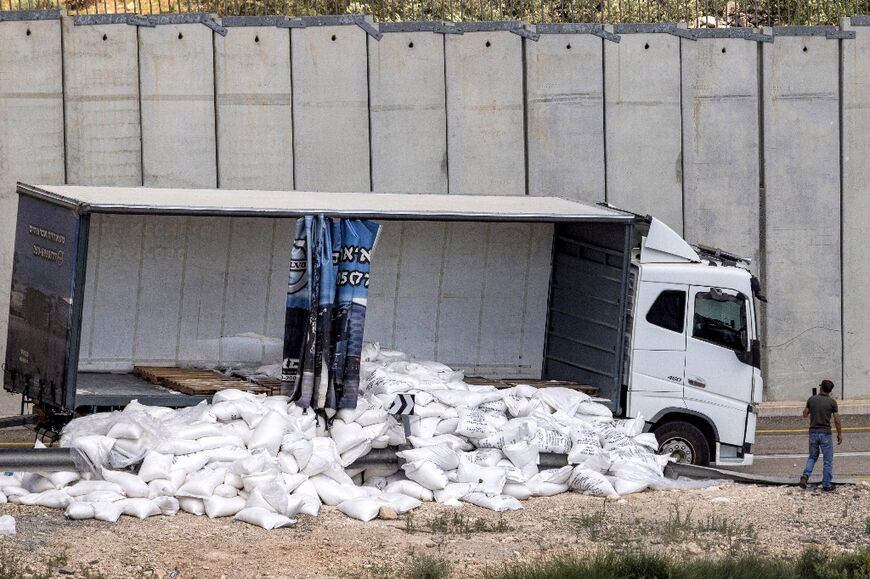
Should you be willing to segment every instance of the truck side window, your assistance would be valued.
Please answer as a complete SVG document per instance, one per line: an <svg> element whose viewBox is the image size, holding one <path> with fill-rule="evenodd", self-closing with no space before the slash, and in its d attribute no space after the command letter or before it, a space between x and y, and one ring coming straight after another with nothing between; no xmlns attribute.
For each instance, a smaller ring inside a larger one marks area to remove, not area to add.
<svg viewBox="0 0 870 579"><path fill-rule="evenodd" d="M710 342L735 351L746 351L748 344L746 322L746 300L741 296L722 294L718 300L713 298L710 292L700 292L696 294L692 337Z"/></svg>
<svg viewBox="0 0 870 579"><path fill-rule="evenodd" d="M685 318L686 292L677 290L666 290L661 292L652 305L646 316L647 322L674 332L682 333L684 328Z"/></svg>

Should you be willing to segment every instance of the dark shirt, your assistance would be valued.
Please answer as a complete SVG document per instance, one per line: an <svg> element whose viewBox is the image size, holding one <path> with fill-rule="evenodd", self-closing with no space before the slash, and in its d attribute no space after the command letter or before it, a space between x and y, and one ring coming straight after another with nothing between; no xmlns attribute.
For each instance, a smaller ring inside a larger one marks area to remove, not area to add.
<svg viewBox="0 0 870 579"><path fill-rule="evenodd" d="M829 395L820 394L809 397L806 406L809 410L809 414L811 421L809 432L831 433L831 419L832 413L838 413L838 406L836 401Z"/></svg>

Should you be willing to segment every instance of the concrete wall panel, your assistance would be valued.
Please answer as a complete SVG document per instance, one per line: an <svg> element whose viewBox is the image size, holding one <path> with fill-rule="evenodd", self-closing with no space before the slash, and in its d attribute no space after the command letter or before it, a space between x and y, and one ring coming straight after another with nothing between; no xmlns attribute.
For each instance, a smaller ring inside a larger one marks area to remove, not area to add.
<svg viewBox="0 0 870 579"><path fill-rule="evenodd" d="M410 33L385 33L379 42L369 42L369 76L371 105L372 189L382 192L446 193L448 180L444 64L444 35L428 32Z"/></svg>
<svg viewBox="0 0 870 579"><path fill-rule="evenodd" d="M870 266L866 257L866 229L870 216L870 131L870 27L853 27L857 39L843 41L843 224L843 287L844 393L846 398L870 398L870 312L868 308L867 289L870 285Z"/></svg>
<svg viewBox="0 0 870 579"><path fill-rule="evenodd" d="M74 26L72 18L64 18L63 23L64 45L64 93L66 132L67 184L137 186L142 185L140 120L139 116L138 51L137 28L126 24Z"/></svg>
<svg viewBox="0 0 870 579"><path fill-rule="evenodd" d="M214 63L212 31L202 24L183 24L139 28L140 81L144 185L154 187L216 187L216 148L214 94Z"/></svg>
<svg viewBox="0 0 870 579"><path fill-rule="evenodd" d="M357 26L331 26L296 29L291 32L294 124L296 190L369 191L371 187L369 153L368 89L367 70L367 34Z"/></svg>
<svg viewBox="0 0 870 579"><path fill-rule="evenodd" d="M226 37L215 35L216 102L218 141L218 182L222 188L293 190L293 122L291 106L290 29L255 27L231 28Z"/></svg>
<svg viewBox="0 0 870 579"><path fill-rule="evenodd" d="M754 258L754 271L758 269L759 233L759 108L758 46L756 42L739 39L700 38L695 42L685 42L682 48L684 152L684 172L685 238L691 243L700 243Z"/></svg>
<svg viewBox="0 0 870 579"><path fill-rule="evenodd" d="M653 214L677 231L682 231L682 194L680 56L680 38L669 34L623 34L620 43L605 42L605 95L607 178L607 200L614 205L636 212Z"/></svg>
<svg viewBox="0 0 870 579"><path fill-rule="evenodd" d="M33 22L0 22L0 129L0 360L5 360L5 348L15 224L17 210L16 181L39 183L63 183L64 177L61 28L59 20ZM16 413L21 410L17 399L0 392L0 415Z"/></svg>
<svg viewBox="0 0 870 579"><path fill-rule="evenodd" d="M838 383L841 377L840 246L840 216L838 43L819 36L808 37L778 36L775 42L764 46L764 108L766 195L766 287L768 296L766 350L767 355L766 396L775 399L802 398L822 379L829 378Z"/></svg>
<svg viewBox="0 0 870 579"><path fill-rule="evenodd" d="M556 195L587 201L603 201L605 195L603 74L602 63L603 39L589 34L543 34L538 41L526 43L526 76L528 131L528 177L529 195Z"/></svg>
<svg viewBox="0 0 870 579"><path fill-rule="evenodd" d="M476 194L526 194L525 169L522 38L510 31L476 32L446 36L446 62L448 130L449 180L449 193Z"/></svg>

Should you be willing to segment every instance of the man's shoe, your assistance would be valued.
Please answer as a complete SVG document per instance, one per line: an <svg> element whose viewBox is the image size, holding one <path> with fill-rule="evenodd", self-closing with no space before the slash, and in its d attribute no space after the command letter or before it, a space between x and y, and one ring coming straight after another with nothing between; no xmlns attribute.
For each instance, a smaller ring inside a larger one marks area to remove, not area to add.
<svg viewBox="0 0 870 579"><path fill-rule="evenodd" d="M807 487L808 477L802 475L800 478L798 485L801 489L806 489Z"/></svg>
<svg viewBox="0 0 870 579"><path fill-rule="evenodd" d="M824 486L822 487L822 491L829 492L831 492L835 490L835 488L832 484L831 486Z"/></svg>

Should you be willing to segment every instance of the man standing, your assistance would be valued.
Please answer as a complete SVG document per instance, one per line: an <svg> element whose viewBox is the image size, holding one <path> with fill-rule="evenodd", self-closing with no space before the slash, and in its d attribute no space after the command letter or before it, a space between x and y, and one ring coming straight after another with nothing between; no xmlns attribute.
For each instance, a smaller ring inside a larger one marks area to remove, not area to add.
<svg viewBox="0 0 870 579"><path fill-rule="evenodd" d="M809 453L805 469L799 481L800 488L806 488L808 479L812 472L821 450L823 457L823 468L822 491L833 491L834 487L832 483L833 455L834 454L830 421L832 416L837 430L837 441L838 445L842 443L842 434L837 402L830 395L834 388L833 382L829 380L823 380L820 384L820 394L811 396L807 401L806 407L803 411L803 418L810 417L811 421L809 429Z"/></svg>

